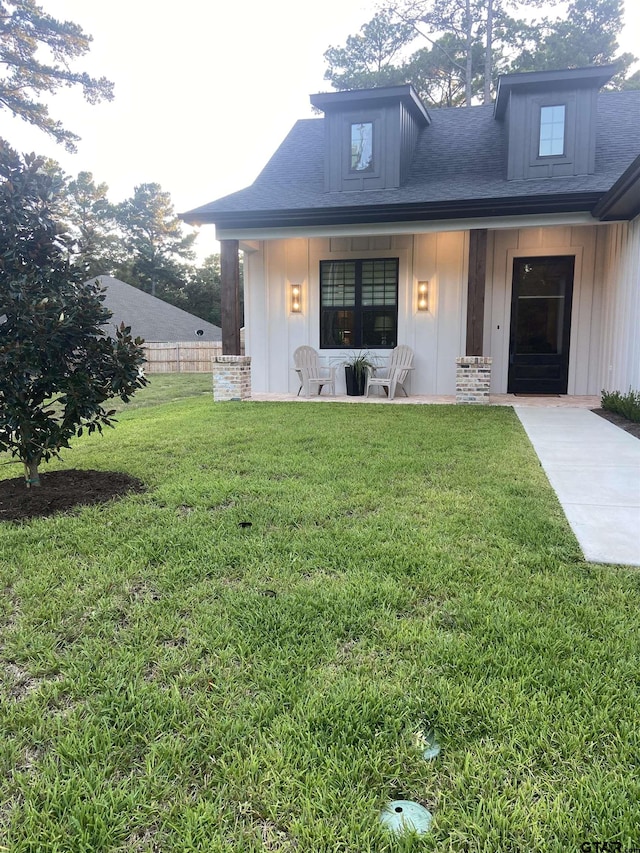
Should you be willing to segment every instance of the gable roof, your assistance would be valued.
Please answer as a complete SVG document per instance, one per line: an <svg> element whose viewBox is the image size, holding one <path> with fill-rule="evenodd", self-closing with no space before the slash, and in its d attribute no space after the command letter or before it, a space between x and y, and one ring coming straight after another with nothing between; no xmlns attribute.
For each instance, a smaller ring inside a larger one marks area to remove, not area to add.
<svg viewBox="0 0 640 853"><path fill-rule="evenodd" d="M421 131L407 180L399 188L367 191L326 192L324 188L324 118L299 120L251 186L180 215L186 222L215 223L220 229L352 224L356 223L412 221L542 213L590 211L640 153L640 91L602 92L598 95L595 174L589 175L506 181L507 126L494 117L494 106L429 110L431 123Z"/></svg>
<svg viewBox="0 0 640 853"><path fill-rule="evenodd" d="M221 329L216 326L118 279L108 275L101 275L96 278L106 290L104 305L112 312L112 317L103 329L110 333L123 322L131 328L134 337L141 337L148 342L221 341ZM201 335L196 334L198 330L202 331Z"/></svg>

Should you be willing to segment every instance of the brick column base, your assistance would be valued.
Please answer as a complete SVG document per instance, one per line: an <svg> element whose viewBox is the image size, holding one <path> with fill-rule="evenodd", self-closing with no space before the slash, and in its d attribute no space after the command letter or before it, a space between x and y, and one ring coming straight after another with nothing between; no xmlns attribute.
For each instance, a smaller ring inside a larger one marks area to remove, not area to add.
<svg viewBox="0 0 640 853"><path fill-rule="evenodd" d="M251 397L251 357L247 356L227 355L218 355L213 360L213 395L216 402L247 399Z"/></svg>
<svg viewBox="0 0 640 853"><path fill-rule="evenodd" d="M464 356L456 359L456 403L475 404L489 404L492 357Z"/></svg>

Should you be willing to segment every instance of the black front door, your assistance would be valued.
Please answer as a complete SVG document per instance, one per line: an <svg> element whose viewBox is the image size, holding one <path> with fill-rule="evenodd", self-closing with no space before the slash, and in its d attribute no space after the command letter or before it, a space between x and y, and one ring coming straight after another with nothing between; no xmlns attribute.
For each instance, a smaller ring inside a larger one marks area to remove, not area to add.
<svg viewBox="0 0 640 853"><path fill-rule="evenodd" d="M567 394L572 295L574 271L574 256L514 258L511 316L508 393L533 394Z"/></svg>

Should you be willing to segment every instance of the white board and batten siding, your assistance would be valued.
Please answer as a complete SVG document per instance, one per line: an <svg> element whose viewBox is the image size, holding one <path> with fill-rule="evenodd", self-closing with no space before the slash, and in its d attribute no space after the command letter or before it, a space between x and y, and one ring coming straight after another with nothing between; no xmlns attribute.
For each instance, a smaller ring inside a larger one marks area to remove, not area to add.
<svg viewBox="0 0 640 853"><path fill-rule="evenodd" d="M532 256L573 255L575 260L569 363L568 395L599 395L603 389L624 391L640 386L640 219L628 226L623 223L580 226L502 230L490 232L487 266L487 285L484 336L486 354L493 356L492 393L505 393L507 387L513 258Z"/></svg>
<svg viewBox="0 0 640 853"><path fill-rule="evenodd" d="M412 347L416 356L410 382L411 393L435 395L455 393L455 358L460 355L466 332L464 317L468 237L465 231L410 235L304 238L262 241L255 252L245 252L245 268L249 286L245 294L245 317L247 352L252 358L252 389L257 392L296 393L299 386L293 366L293 353L299 345L310 345L319 350L325 364L338 366L336 391L345 394L344 372L339 365L349 351L340 349L320 350L319 268L321 260L399 257L398 342ZM429 312L417 312L417 281L429 280ZM300 314L290 314L290 283L302 284L302 310ZM375 354L384 359L391 351L375 349Z"/></svg>
<svg viewBox="0 0 640 853"><path fill-rule="evenodd" d="M600 389L625 393L630 389L640 391L640 216L630 223L618 223L609 227L607 244L606 283L606 294L602 322L602 352L600 382Z"/></svg>
<svg viewBox="0 0 640 853"><path fill-rule="evenodd" d="M319 350L319 269L321 260L399 257L398 342L413 347L416 365L410 380L411 393L422 395L450 395L455 393L455 358L465 353L469 237L467 230L400 235L275 239L258 242L244 257L248 286L244 297L248 355L252 356L252 387L256 392L297 393L298 383L293 366L293 351L305 343L318 349L326 364L341 364L345 350ZM568 388L569 395L598 395L604 387L623 391L640 386L640 294L640 220L630 224L606 224L496 229L488 233L484 336L484 354L493 358L491 393L502 394L507 392L513 263L515 257L572 255L575 259ZM429 311L417 312L417 282L429 281ZM302 313L290 313L290 284L302 284ZM344 393L344 370L337 369L337 393ZM383 358L389 351L375 350Z"/></svg>

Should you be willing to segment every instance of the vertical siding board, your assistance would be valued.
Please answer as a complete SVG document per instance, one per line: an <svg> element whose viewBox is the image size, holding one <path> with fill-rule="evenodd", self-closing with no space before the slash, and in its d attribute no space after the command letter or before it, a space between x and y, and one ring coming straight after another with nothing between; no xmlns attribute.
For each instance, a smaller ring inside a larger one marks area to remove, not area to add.
<svg viewBox="0 0 640 853"><path fill-rule="evenodd" d="M626 392L630 388L640 390L640 284L640 217L621 231L617 285L614 296L616 300L616 347L613 358L615 390Z"/></svg>
<svg viewBox="0 0 640 853"><path fill-rule="evenodd" d="M590 345L588 354L587 377L587 388L592 389L602 387L600 380L603 354L602 339L604 319L603 308L607 286L607 275L608 231L610 226L597 226L595 230L594 267L594 275L592 292L589 334Z"/></svg>
<svg viewBox="0 0 640 853"><path fill-rule="evenodd" d="M459 357L466 342L466 327L464 311L464 304L466 300L465 275L467 268L467 260L468 232L439 232L437 236L437 256L436 261L438 302L437 306L438 338L436 377L436 394L450 394L455 386L456 363L455 359Z"/></svg>
<svg viewBox="0 0 640 853"><path fill-rule="evenodd" d="M599 375L599 387L607 388L612 378L613 365L611 363L611 359L613 340L613 300L611 295L614 288L615 276L619 261L618 245L620 234L620 225L614 224L609 227L605 246L606 266L606 273L603 280L603 295L601 311L602 316L601 331L601 359Z"/></svg>
<svg viewBox="0 0 640 853"><path fill-rule="evenodd" d="M288 337L287 350L292 356L288 363L281 363L279 386L288 388L289 391L297 392L299 386L297 380L295 372L291 368L293 361L292 355L297 347L308 343L310 333L309 304L308 247L309 240L305 238L287 239L284 243L284 252L285 264L283 285L284 297L284 314L283 337ZM290 286L294 282L302 285L301 300L301 311L299 315L290 314Z"/></svg>
<svg viewBox="0 0 640 853"><path fill-rule="evenodd" d="M437 386L437 374L439 326L441 310L439 299L440 284L437 272L437 234L432 233L415 235L413 251L413 270L412 281L429 281L429 310L425 312L414 312L415 304L415 293L410 294L410 305L414 320L412 326L412 344L415 354L415 369L411 378L411 386L415 393L426 394L435 394Z"/></svg>
<svg viewBox="0 0 640 853"><path fill-rule="evenodd" d="M603 277L603 300L601 309L600 338L600 365L595 374L598 380L597 387L592 393L599 393L601 389L625 392L631 388L640 390L640 218L629 224L619 223L607 226L603 254L606 259Z"/></svg>
<svg viewBox="0 0 640 853"><path fill-rule="evenodd" d="M631 229L632 235L631 260L628 286L632 295L632 305L629 318L630 328L628 367L628 385L640 391L640 219L636 219Z"/></svg>
<svg viewBox="0 0 640 853"><path fill-rule="evenodd" d="M509 253L519 247L519 232L515 230L501 230L495 232L493 243L491 291L491 326L490 345L488 353L493 358L492 373L492 392L497 394L506 393L508 369L509 341L511 305L511 286L512 270L510 266Z"/></svg>
<svg viewBox="0 0 640 853"><path fill-rule="evenodd" d="M592 343L591 338L592 312L596 237L596 227L571 227L569 247L576 252L573 289L568 394L584 395L589 393L588 377L589 373L589 361Z"/></svg>

